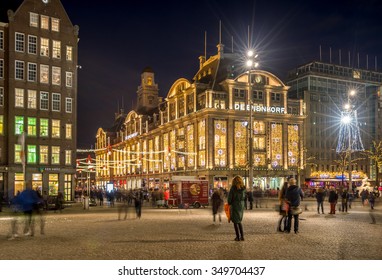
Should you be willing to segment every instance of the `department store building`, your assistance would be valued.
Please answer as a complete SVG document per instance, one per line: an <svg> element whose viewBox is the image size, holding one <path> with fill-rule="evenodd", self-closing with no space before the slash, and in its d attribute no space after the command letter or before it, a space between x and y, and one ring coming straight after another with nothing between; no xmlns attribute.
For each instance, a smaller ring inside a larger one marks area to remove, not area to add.
<svg viewBox="0 0 382 280"><path fill-rule="evenodd" d="M185 176L208 180L210 187L229 187L233 177L237 175L243 176L248 186L248 172L249 168L248 147L252 146L253 154L254 186L275 189L281 186L287 176L295 175L303 169L305 159L302 151L305 115L303 100L288 99L287 94L288 88L278 77L266 71L254 69L249 71L243 67L242 57L234 53L225 53L223 44L218 44L218 53L207 60L203 56L199 58L200 66L192 80L181 78L174 82L165 99L158 96L158 87L153 70L149 68L144 69L141 75L141 83L137 91L137 108L125 115L122 110L116 114L113 128L99 128L96 137L96 180L99 187L111 182L118 187L129 189L165 186L171 180ZM250 110L252 110L253 130L253 141L249 144L249 132Z"/></svg>

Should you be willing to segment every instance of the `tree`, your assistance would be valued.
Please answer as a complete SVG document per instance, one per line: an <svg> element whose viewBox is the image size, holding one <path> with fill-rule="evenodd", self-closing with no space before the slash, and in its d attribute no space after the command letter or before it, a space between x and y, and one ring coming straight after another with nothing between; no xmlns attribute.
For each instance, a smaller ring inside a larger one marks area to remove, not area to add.
<svg viewBox="0 0 382 280"><path fill-rule="evenodd" d="M372 163L375 165L376 173L376 182L377 186L380 182L379 181L379 171L381 167L382 169L382 140L378 141L380 142L374 141L373 140L373 144L371 148L372 149L366 150L362 153L374 162Z"/></svg>
<svg viewBox="0 0 382 280"><path fill-rule="evenodd" d="M350 178L352 170L351 170L350 166L355 163L356 163L364 158L362 158L358 157L353 159L351 159L351 153L347 151L343 151L345 152L338 153L339 159L333 161L337 164L338 167L336 168L341 172L342 176L342 189L344 186L344 176L345 170L349 168L349 184L350 182Z"/></svg>

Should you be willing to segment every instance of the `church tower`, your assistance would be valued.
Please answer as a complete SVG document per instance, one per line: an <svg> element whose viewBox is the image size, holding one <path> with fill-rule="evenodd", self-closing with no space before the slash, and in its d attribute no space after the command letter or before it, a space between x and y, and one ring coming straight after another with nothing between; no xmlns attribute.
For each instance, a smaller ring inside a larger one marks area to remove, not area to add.
<svg viewBox="0 0 382 280"><path fill-rule="evenodd" d="M158 86L155 82L154 76L155 76L153 71L150 67L146 67L142 72L141 77L141 84L138 88L137 92L138 96L137 107L137 111L141 113L145 113L150 111L158 107L158 90L159 92Z"/></svg>

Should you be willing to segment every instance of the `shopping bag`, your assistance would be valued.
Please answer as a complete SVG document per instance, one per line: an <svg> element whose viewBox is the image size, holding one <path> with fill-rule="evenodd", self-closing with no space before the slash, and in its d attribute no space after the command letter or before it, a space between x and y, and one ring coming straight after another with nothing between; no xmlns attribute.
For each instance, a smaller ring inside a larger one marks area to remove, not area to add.
<svg viewBox="0 0 382 280"><path fill-rule="evenodd" d="M230 205L227 203L225 203L224 205L224 209L229 223L231 221L230 212Z"/></svg>

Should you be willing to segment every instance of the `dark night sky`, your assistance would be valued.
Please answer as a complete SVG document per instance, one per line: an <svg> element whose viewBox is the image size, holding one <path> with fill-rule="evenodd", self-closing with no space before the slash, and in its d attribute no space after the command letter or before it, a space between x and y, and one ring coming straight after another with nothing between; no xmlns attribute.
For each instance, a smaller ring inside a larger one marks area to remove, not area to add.
<svg viewBox="0 0 382 280"><path fill-rule="evenodd" d="M332 48L332 62L338 63L339 52L341 48L343 65L348 66L348 51L351 51L351 65L357 67L357 53L360 53L360 68L366 68L366 54L369 58L369 69L374 70L374 61L377 56L378 71L382 71L382 0L324 0L320 1L300 0L239 0L223 1L211 0L189 1L135 1L117 0L99 1L61 0L73 24L80 26L79 63L82 67L79 73L78 104L78 148L88 148L93 145L98 127L109 127L113 125L114 115L123 98L125 112L130 112L137 88L140 83L140 74L147 65L155 71L155 77L160 89L159 95L165 97L173 82L182 77L191 79L198 69L199 64L198 57L204 54L204 32L207 31L207 57L216 54L216 48L219 38L219 20L222 20L222 40L226 51L231 51L231 35L234 40L234 51L243 50L247 44L247 35L248 25L252 30L253 44L259 52L260 68L271 72L284 79L288 71L302 64L319 59L319 46L322 45L322 60L329 63L329 48ZM21 0L1 0L1 13L4 14L7 8L16 6Z"/></svg>

